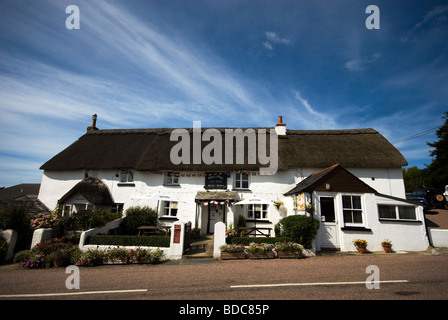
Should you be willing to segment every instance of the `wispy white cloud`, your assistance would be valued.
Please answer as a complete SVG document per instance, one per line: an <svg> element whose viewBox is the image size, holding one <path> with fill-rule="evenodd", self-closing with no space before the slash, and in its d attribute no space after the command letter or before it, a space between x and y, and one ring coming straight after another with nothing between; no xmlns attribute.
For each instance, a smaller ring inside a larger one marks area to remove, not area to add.
<svg viewBox="0 0 448 320"><path fill-rule="evenodd" d="M308 101L302 97L301 93L297 90L293 90L294 99L300 101L299 109L296 109L296 116L300 117L304 123L303 129L330 129L338 127L336 120L332 117L330 113L316 111L316 108L312 107ZM305 110L305 113L302 111Z"/></svg>
<svg viewBox="0 0 448 320"><path fill-rule="evenodd" d="M348 70L349 71L361 71L366 69L372 66L380 59L381 55L380 53L376 53L368 56L362 56L348 61L344 64L344 68Z"/></svg>
<svg viewBox="0 0 448 320"><path fill-rule="evenodd" d="M444 5L442 6L437 6L425 14L424 17L415 24L412 29L407 32L406 35L401 37L401 41L405 42L409 41L412 37L420 32L425 28L429 28L438 26L442 24L446 24L448 21L448 5Z"/></svg>
<svg viewBox="0 0 448 320"><path fill-rule="evenodd" d="M291 45L293 41L289 38L280 36L278 33L272 31L268 31L265 33L266 39L263 43L264 48L268 50L269 54L271 54L274 49L274 44L278 44L282 45L287 46Z"/></svg>

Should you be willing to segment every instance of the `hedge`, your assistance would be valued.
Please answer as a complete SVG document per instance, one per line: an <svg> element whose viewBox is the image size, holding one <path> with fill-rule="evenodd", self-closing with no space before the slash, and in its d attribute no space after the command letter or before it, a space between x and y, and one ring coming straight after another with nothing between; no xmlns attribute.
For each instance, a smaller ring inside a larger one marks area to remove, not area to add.
<svg viewBox="0 0 448 320"><path fill-rule="evenodd" d="M94 245L106 245L129 246L138 246L161 247L170 247L170 236L143 236L121 235L94 235L87 238L85 244Z"/></svg>
<svg viewBox="0 0 448 320"><path fill-rule="evenodd" d="M250 245L250 243L256 243L260 244L261 243L274 244L278 242L280 242L287 241L285 242L291 241L291 239L287 237L268 237L270 238L264 237L231 237L233 238L228 238L227 241L229 244L233 244Z"/></svg>

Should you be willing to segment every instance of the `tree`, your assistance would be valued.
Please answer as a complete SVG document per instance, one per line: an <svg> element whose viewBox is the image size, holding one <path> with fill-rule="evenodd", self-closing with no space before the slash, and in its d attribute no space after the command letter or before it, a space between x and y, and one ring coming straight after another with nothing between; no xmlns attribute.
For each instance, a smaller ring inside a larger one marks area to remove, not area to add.
<svg viewBox="0 0 448 320"><path fill-rule="evenodd" d="M410 193L416 190L425 188L426 183L425 182L425 171L424 169L420 169L416 166L412 166L414 167L407 168L403 168L403 176L405 187L406 192Z"/></svg>
<svg viewBox="0 0 448 320"><path fill-rule="evenodd" d="M428 165L426 170L427 174L427 182L429 187L438 191L442 191L448 183L448 112L445 112L445 114L442 118L446 119L444 124L436 131L436 133L438 140L432 143L426 142L433 149L430 154L433 159L432 163Z"/></svg>

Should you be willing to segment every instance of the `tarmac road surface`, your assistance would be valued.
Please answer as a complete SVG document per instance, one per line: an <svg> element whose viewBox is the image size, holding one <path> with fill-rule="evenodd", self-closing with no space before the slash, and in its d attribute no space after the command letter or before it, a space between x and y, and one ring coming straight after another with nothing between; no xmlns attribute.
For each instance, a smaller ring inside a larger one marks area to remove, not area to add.
<svg viewBox="0 0 448 320"><path fill-rule="evenodd" d="M0 266L0 300L86 299L91 300L113 299L150 300L325 300L333 299L342 300L364 299L373 300L415 299L448 300L448 253L446 249L437 255L428 253L388 254L330 254L302 259L232 260L220 261L195 260L163 263L158 265L118 265L91 267L79 267L79 289L67 289L66 282L71 273L66 273L66 268L57 268L33 270L22 269L16 265ZM380 288L367 289L366 281L369 276Z"/></svg>

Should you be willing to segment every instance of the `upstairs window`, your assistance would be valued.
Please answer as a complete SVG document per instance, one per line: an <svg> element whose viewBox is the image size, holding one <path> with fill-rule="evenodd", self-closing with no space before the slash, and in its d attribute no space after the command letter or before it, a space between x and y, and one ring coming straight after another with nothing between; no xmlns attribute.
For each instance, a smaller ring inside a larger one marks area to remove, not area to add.
<svg viewBox="0 0 448 320"><path fill-rule="evenodd" d="M133 170L120 170L120 183L130 183L134 182Z"/></svg>
<svg viewBox="0 0 448 320"><path fill-rule="evenodd" d="M179 185L179 172L166 172L164 178L164 185L169 185L167 186L174 185Z"/></svg>
<svg viewBox="0 0 448 320"><path fill-rule="evenodd" d="M249 187L249 174L245 172L240 172L242 173L235 173L235 181L234 185L235 189L248 189Z"/></svg>

